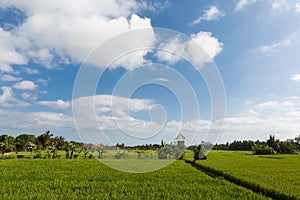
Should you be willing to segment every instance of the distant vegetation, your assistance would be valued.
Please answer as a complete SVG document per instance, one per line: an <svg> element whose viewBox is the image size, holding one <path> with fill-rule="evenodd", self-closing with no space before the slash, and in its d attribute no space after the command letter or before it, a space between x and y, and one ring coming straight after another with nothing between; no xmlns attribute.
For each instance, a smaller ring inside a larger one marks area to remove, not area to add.
<svg viewBox="0 0 300 200"><path fill-rule="evenodd" d="M233 150L252 151L254 155L255 154L263 155L280 154L293 154L300 150L300 135L293 139L291 139L284 141L279 141L281 140L275 138L275 136L270 135L268 140L266 141L258 141L260 140L254 141L249 140L247 141L235 141L231 143L221 144L216 144L213 149L216 150Z"/></svg>
<svg viewBox="0 0 300 200"><path fill-rule="evenodd" d="M18 158L23 158L25 154L17 154L20 152L30 152L30 157L33 158L42 158L40 157L49 158L56 158L62 156L57 151L65 151L66 158L76 158L76 154L77 155L85 150L84 144L79 142L71 141L72 142L66 141L64 137L60 136L53 137L53 134L50 133L50 131L46 131L46 132L38 136L37 137L31 134L22 134L14 138L13 136L5 135L0 135L0 152L3 158L5 154L10 155L11 152L16 152ZM9 156L6 157L9 158Z"/></svg>
<svg viewBox="0 0 300 200"><path fill-rule="evenodd" d="M61 136L54 137L48 130L37 137L31 134L22 134L16 137L10 136L5 134L0 136L0 158L15 158L13 157L21 158L25 157L30 158L59 158L63 156L67 159L76 159L79 155L84 158L93 158L102 159L105 157L110 159L112 158L119 159L130 158L134 157L138 159L148 158L169 159L179 159L184 153L185 147L170 143L168 144L162 140L160 145L158 144L148 144L133 146L125 146L125 143L119 144L119 143L114 146L110 146L101 144L85 144L81 142L69 141L65 140L65 138ZM154 152L157 156L152 156ZM12 153L17 154L12 156Z"/></svg>
<svg viewBox="0 0 300 200"><path fill-rule="evenodd" d="M69 141L65 140L65 138L61 136L54 137L49 130L37 136L30 134L22 134L16 137L10 136L5 134L0 136L0 158L8 158L12 157L23 158L25 155L19 152L28 152L27 157L34 158L58 158L63 156L67 159L72 159L76 158L80 155L84 158L91 158L95 157L99 159L103 158L105 153L107 156L109 151L114 153L113 157L117 159L127 158L129 153L140 159L153 156L152 151L156 154L155 158L162 159L177 159L181 158L185 151L185 147L170 143L171 144L167 144L162 139L161 144L148 144L133 146L126 146L124 143L113 146L98 144L85 144L81 142ZM270 135L268 141L235 141L231 143L213 145L212 143L204 142L197 146L190 146L186 149L194 151L194 160L206 159L206 149L223 150L238 150L251 151L255 154L265 155L278 154L293 154L300 150L300 135L293 139L281 141ZM11 152L16 152L16 156L10 156Z"/></svg>

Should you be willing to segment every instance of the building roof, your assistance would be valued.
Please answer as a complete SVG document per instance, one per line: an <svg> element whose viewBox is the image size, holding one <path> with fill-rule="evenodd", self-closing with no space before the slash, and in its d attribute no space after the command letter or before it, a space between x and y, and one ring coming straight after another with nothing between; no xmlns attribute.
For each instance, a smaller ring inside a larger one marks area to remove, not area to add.
<svg viewBox="0 0 300 200"><path fill-rule="evenodd" d="M29 147L34 147L36 145L30 141L28 143Z"/></svg>
<svg viewBox="0 0 300 200"><path fill-rule="evenodd" d="M181 140L186 138L184 137L183 134L180 133L176 138L178 141L178 139Z"/></svg>

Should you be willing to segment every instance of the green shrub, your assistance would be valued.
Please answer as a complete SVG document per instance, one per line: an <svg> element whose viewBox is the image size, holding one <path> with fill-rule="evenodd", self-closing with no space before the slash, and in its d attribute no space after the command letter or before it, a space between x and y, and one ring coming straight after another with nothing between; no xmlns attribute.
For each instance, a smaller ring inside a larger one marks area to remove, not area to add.
<svg viewBox="0 0 300 200"><path fill-rule="evenodd" d="M271 147L270 147L266 144L258 144L254 145L252 150L253 152L253 154L258 155L270 155L275 154L275 150Z"/></svg>

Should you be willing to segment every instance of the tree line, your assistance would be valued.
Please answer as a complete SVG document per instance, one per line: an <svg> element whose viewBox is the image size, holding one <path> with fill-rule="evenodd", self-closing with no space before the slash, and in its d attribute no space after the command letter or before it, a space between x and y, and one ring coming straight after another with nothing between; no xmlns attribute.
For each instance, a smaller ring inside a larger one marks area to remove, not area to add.
<svg viewBox="0 0 300 200"><path fill-rule="evenodd" d="M142 154L149 150L153 150L157 151L159 159L169 159L173 157L177 159L181 157L184 152L184 146L179 148L173 144L167 144L162 140L160 145L158 144L147 144L132 146L127 146L123 143L120 144L118 143L114 146L105 145L101 144L93 144L91 143L87 144L79 142L71 141L67 141L64 137L60 136L54 137L49 130L37 136L30 134L22 134L15 137L6 134L0 135L0 152L3 158L6 153L16 152L18 158L22 158L25 156L22 154L17 154L20 152L31 152L30 157L35 158L55 158L60 157L57 151L65 151L65 158L68 159L77 158L81 154L85 158L92 158L93 155L99 159L103 159L103 154L109 150L118 150L114 158L119 159L126 157L126 153L119 150L135 150L139 159L142 158Z"/></svg>
<svg viewBox="0 0 300 200"><path fill-rule="evenodd" d="M32 152L33 157L40 157L39 149L47 152L47 157L54 158L58 156L57 151L61 150L66 152L65 156L68 159L76 158L82 151L85 159L88 156L89 152L98 152L98 158L101 159L103 153L107 150L114 150L116 147L125 150L139 150L141 152L148 150L156 150L160 159L165 159L168 157L173 156L177 158L184 152L184 148L178 148L177 145L167 144L163 141L159 144L147 144L132 146L127 146L123 143L115 146L111 146L99 144L85 144L81 142L68 141L62 136L53 136L49 130L37 136L30 134L22 134L15 137L6 134L0 135L0 153L2 156L6 153L13 152ZM200 144L204 147L198 146L191 146L186 149L195 151L195 155L199 155L203 157L203 149L224 150L240 150L251 151L255 154L293 154L300 150L300 135L291 140L281 141L270 134L268 141L250 141L252 140L234 141L231 143L213 145L213 144L203 142Z"/></svg>
<svg viewBox="0 0 300 200"><path fill-rule="evenodd" d="M285 141L281 141L278 139L276 139L274 135L269 135L269 139L266 141L258 141L260 140L254 141L249 140L237 141L233 141L232 143L220 144L216 144L213 149L216 150L239 150L252 151L254 155L255 154L293 154L300 150L300 135L296 137L293 139L289 139Z"/></svg>
<svg viewBox="0 0 300 200"><path fill-rule="evenodd" d="M77 151L82 151L86 150L84 144L80 142L70 141L66 141L63 136L59 136L53 137L53 134L49 131L45 131L47 132L43 133L36 137L35 135L31 134L22 134L15 137L6 134L0 135L0 152L2 156L6 153L14 152L18 153L19 152L32 152L32 156L37 157L41 156L38 150L43 150L47 152L47 157L51 157L54 158L58 156L57 153L58 150L64 150L66 153L66 158L74 158L74 153ZM19 155L20 158L24 155Z"/></svg>

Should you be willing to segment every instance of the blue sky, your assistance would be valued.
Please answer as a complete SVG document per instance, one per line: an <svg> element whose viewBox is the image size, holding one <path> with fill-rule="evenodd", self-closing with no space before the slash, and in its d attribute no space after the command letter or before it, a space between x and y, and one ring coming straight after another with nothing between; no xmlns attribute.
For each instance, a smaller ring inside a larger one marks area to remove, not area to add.
<svg viewBox="0 0 300 200"><path fill-rule="evenodd" d="M105 1L82 0L70 3L69 1L12 1L0 0L0 134L17 135L23 133L39 134L49 130L56 135L62 135L69 140L79 140L108 143L126 142L124 144L159 143L162 138L170 142L180 132L187 136L187 140L190 144L209 139L208 133L214 135L212 142L222 142L247 139L267 139L270 133L283 140L299 135L300 105L300 0L236 0L228 1L194 0L187 3L183 1L141 1L131 0L124 3L115 0ZM212 103L209 87L217 87L218 83L207 85L204 78L198 73L212 66L219 70L226 93L226 114L222 131L212 125ZM146 27L149 31L140 37L129 37L129 42L166 49L173 53L150 49L136 50L124 56L110 65L104 64L113 52L126 47L126 41L117 42L119 34ZM74 93L75 84L83 67L96 72L84 77L79 86L84 92ZM160 30L154 27L159 27L184 34L179 37L165 37L157 43ZM93 58L90 54L92 50L98 51L108 41L112 48ZM94 74L103 73L100 80L96 85L96 91L88 84ZM206 52L196 51L188 45L191 40ZM195 101L191 98L189 88L195 92ZM186 56L187 61L174 54ZM204 66L194 67L195 62ZM177 77L175 71L184 78ZM191 86L185 85L185 79ZM186 41L179 40L183 36Z"/></svg>

